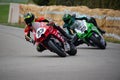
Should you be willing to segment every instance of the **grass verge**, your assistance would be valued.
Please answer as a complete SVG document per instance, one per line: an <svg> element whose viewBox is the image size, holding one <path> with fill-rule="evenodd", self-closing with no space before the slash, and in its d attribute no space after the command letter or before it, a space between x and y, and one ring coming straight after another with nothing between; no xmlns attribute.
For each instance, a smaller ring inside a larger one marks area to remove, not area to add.
<svg viewBox="0 0 120 80"><path fill-rule="evenodd" d="M7 5L0 5L0 23L7 23L9 10L9 4L5 4Z"/></svg>
<svg viewBox="0 0 120 80"><path fill-rule="evenodd" d="M107 42L118 43L120 44L120 40L117 39L112 37L104 36L104 37Z"/></svg>
<svg viewBox="0 0 120 80"><path fill-rule="evenodd" d="M8 23L0 23L3 25L15 27L20 28L24 28L25 26L25 24L21 24L15 23L14 24Z"/></svg>

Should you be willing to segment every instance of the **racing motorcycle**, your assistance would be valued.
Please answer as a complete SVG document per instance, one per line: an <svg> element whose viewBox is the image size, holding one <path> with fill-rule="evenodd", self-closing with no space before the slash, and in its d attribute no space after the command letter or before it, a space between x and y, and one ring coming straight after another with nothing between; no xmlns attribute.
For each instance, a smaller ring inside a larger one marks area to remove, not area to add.
<svg viewBox="0 0 120 80"><path fill-rule="evenodd" d="M72 26L73 29L72 29L75 34L76 32L76 35L78 39L79 41L79 39L84 41L83 42L87 44L89 47L89 45L95 47L97 47L101 49L105 49L106 47L106 42L103 37L103 36L99 31L92 23L88 23L84 20L76 20L74 24Z"/></svg>
<svg viewBox="0 0 120 80"><path fill-rule="evenodd" d="M42 43L40 44L44 46L44 47L52 52L56 53L58 56L62 57L66 57L67 55L68 54L72 56L76 55L77 51L78 50L74 47L75 46L70 43L69 42L66 38L67 37L65 37L56 29L52 26L51 25L47 25L47 24L43 22L39 22L40 26L39 24L39 27L36 28L36 36L35 34L36 38L36 41L40 43Z"/></svg>

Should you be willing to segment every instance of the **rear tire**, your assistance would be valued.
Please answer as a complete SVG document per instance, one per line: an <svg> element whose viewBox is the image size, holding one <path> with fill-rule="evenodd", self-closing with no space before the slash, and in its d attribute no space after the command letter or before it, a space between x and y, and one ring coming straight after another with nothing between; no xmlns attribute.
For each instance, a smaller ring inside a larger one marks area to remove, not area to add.
<svg viewBox="0 0 120 80"><path fill-rule="evenodd" d="M61 57L66 57L66 52L63 50L61 48L58 44L54 43L56 42L52 40L49 40L48 43L49 49L53 52L54 52Z"/></svg>
<svg viewBox="0 0 120 80"><path fill-rule="evenodd" d="M75 56L77 53L77 49L73 44L69 45L71 46L71 50L69 51L66 52L71 56Z"/></svg>

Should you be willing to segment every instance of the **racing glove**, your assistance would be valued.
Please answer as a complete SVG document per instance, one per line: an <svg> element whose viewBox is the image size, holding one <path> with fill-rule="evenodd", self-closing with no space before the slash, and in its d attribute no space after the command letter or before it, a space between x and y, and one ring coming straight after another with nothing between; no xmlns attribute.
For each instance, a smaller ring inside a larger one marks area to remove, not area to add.
<svg viewBox="0 0 120 80"><path fill-rule="evenodd" d="M34 45L35 45L35 40L33 40L32 38L28 41L31 43Z"/></svg>

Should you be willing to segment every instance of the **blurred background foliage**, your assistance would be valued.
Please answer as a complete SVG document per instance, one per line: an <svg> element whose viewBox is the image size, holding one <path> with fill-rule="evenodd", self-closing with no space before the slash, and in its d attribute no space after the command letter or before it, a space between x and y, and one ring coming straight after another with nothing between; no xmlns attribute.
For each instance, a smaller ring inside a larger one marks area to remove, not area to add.
<svg viewBox="0 0 120 80"><path fill-rule="evenodd" d="M41 6L45 6L48 5L46 6L53 5L57 5L72 6L86 6L90 8L102 8L113 9L120 10L120 0L0 0L0 3L12 3L10 2L15 3L26 3L24 4L29 3L34 3Z"/></svg>
<svg viewBox="0 0 120 80"><path fill-rule="evenodd" d="M40 5L40 6L49 5L59 5L72 6L88 6L90 8L101 8L114 9L120 10L120 1L119 3L120 0L33 0L34 3Z"/></svg>

